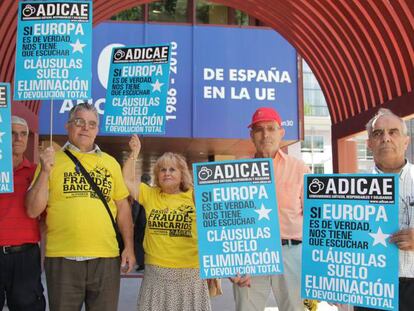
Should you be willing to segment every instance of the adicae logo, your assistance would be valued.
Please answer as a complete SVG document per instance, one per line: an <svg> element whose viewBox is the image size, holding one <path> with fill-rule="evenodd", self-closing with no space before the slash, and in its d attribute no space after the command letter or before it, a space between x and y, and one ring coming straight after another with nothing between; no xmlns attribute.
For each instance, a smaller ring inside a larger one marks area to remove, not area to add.
<svg viewBox="0 0 414 311"><path fill-rule="evenodd" d="M311 192L312 194L316 194L318 193L324 189L324 183L318 179L316 178L314 179L313 179L311 183L310 183L308 187L310 193Z"/></svg>
<svg viewBox="0 0 414 311"><path fill-rule="evenodd" d="M208 168L203 166L200 170L198 174L199 179L205 181L203 180L207 180L212 174L213 173L211 169Z"/></svg>
<svg viewBox="0 0 414 311"><path fill-rule="evenodd" d="M121 59L125 56L125 52L120 49L116 51L114 55L114 57L116 60L120 60Z"/></svg>
<svg viewBox="0 0 414 311"><path fill-rule="evenodd" d="M34 12L35 14L36 9L32 6L29 4L28 4L23 8L22 13L25 17L30 17Z"/></svg>

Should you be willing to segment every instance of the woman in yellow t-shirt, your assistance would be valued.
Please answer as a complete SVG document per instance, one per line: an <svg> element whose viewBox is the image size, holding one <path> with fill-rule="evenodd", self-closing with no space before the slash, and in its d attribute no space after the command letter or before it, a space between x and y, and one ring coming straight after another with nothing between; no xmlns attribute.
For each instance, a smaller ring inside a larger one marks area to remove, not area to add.
<svg viewBox="0 0 414 311"><path fill-rule="evenodd" d="M138 310L153 311L162 311L167 310L174 311L192 310L211 311L207 282L199 278L199 270L195 207L193 197L193 188L191 175L185 160L183 156L173 153L165 153L156 162L154 168L154 187L149 186L144 183L138 184L137 180L134 175L134 163L139 154L141 145L137 135L133 135L129 143L132 152L124 165L123 172L124 178L131 195L138 199L139 203L145 208L147 223L144 240L145 260L145 271L138 298Z"/></svg>

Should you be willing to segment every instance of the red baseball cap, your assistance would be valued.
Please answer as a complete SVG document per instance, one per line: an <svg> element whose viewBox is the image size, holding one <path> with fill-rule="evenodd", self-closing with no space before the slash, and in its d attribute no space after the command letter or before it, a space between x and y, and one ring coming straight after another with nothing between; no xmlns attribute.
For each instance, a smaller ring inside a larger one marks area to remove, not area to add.
<svg viewBox="0 0 414 311"><path fill-rule="evenodd" d="M279 126L281 126L282 120L280 116L277 111L272 108L266 107L261 107L256 110L252 117L252 119L251 124L247 128L251 128L255 123L263 121L275 121L277 122Z"/></svg>

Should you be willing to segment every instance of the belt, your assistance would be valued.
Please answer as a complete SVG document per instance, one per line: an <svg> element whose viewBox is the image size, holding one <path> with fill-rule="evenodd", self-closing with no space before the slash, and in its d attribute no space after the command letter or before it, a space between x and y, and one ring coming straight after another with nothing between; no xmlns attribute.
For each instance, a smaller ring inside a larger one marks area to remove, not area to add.
<svg viewBox="0 0 414 311"><path fill-rule="evenodd" d="M28 250L37 245L36 243L28 243L26 244L19 245L13 246L0 246L1 250L0 254L10 254L22 252Z"/></svg>
<svg viewBox="0 0 414 311"><path fill-rule="evenodd" d="M302 243L302 241L301 240L287 239L282 239L281 242L282 245L297 245Z"/></svg>

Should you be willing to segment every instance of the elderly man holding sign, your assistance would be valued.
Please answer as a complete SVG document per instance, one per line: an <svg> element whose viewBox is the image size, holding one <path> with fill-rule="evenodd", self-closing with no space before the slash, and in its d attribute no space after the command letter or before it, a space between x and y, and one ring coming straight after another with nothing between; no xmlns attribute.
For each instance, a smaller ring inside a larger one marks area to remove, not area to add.
<svg viewBox="0 0 414 311"><path fill-rule="evenodd" d="M26 120L17 116L12 116L11 120L12 126L12 146L14 191L10 193L0 194L0 300L0 307L3 308L5 297L10 310L23 310L44 311L46 306L41 279L41 264L39 243L40 235L38 219L32 219L27 216L24 204L26 192L32 180L36 166L24 156L27 146L29 134L29 130Z"/></svg>
<svg viewBox="0 0 414 311"><path fill-rule="evenodd" d="M84 302L87 310L117 310L120 282L120 266L124 272L129 272L134 268L135 262L133 243L133 228L130 208L127 201L128 191L124 183L120 166L115 159L100 150L95 141L98 131L98 114L95 107L86 103L72 107L66 127L68 134L68 141L62 149L56 153L51 146L40 155L41 164L37 168L36 177L26 198L26 206L29 217L37 217L46 210L47 237L45 266L49 300L51 310L80 310ZM125 246L124 250L116 239L120 232Z"/></svg>
<svg viewBox="0 0 414 311"><path fill-rule="evenodd" d="M400 230L391 236L390 241L395 243L399 249L399 310L404 311L413 310L414 296L414 223L413 219L414 211L414 167L405 157L405 153L410 140L407 134L407 127L403 120L393 113L388 109L381 108L375 116L367 123L366 127L368 134L368 139L367 143L368 147L372 152L375 164L374 173L395 173L399 174L399 224ZM355 307L356 311L365 310L376 310L371 308Z"/></svg>
<svg viewBox="0 0 414 311"><path fill-rule="evenodd" d="M274 167L278 208L279 208L280 225L284 271L284 274L264 276L239 276L231 279L234 284L234 294L237 311L264 310L269 294L272 289L280 311L295 311L304 309L303 302L300 296L302 229L303 221L303 192L304 174L309 173L309 169L305 166L303 162L288 155L280 150L280 144L285 133L280 115L272 108L264 107L256 110L252 118L250 135L256 149L255 158L272 158Z"/></svg>

